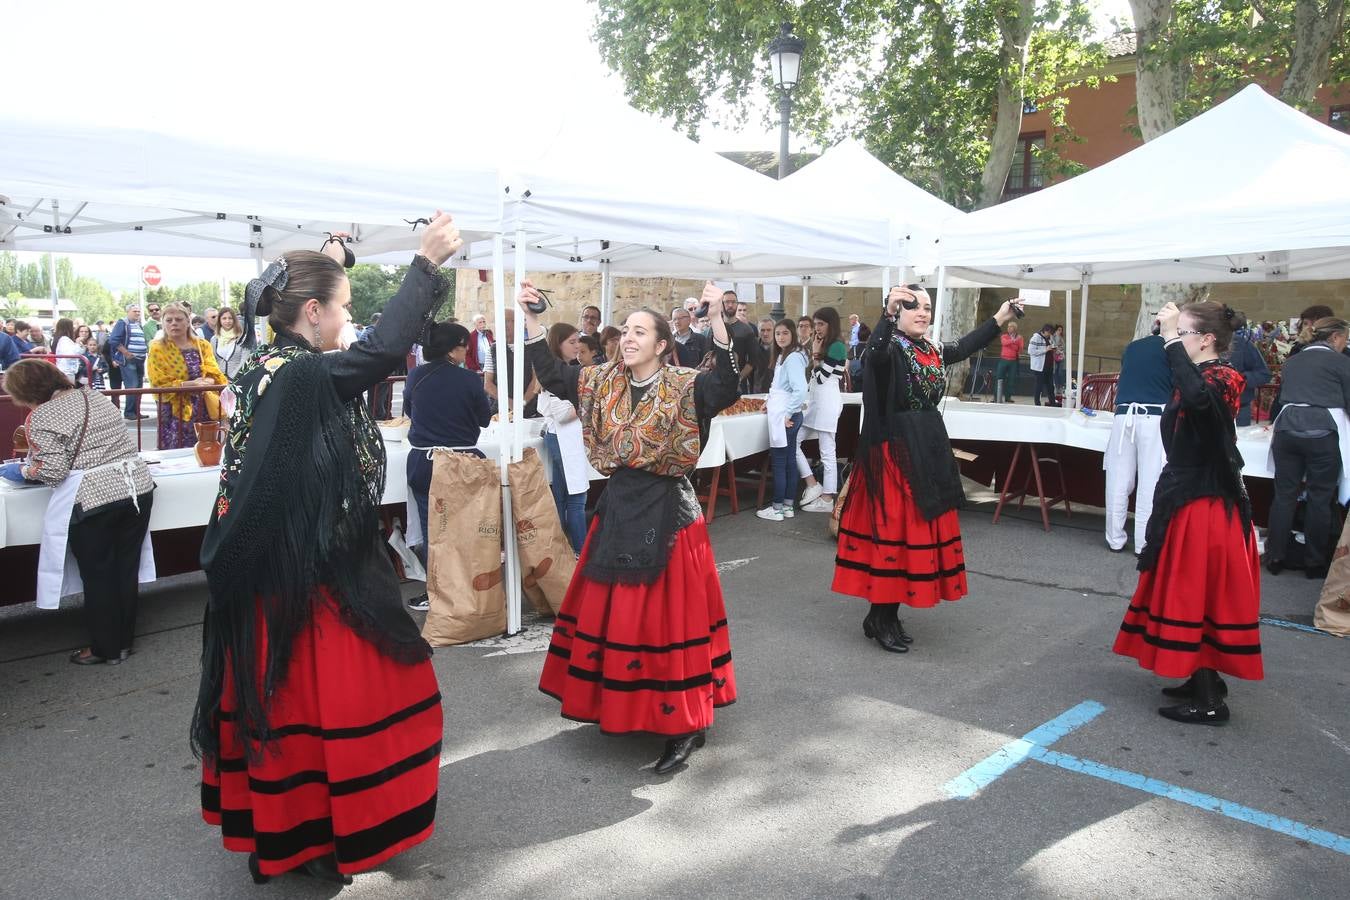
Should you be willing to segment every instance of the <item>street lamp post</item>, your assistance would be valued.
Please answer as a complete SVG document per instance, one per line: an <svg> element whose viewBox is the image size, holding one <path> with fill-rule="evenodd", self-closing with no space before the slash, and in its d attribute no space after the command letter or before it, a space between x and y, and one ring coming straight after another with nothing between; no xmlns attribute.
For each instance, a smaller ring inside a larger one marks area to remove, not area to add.
<svg viewBox="0 0 1350 900"><path fill-rule="evenodd" d="M801 58L805 42L792 34L792 23L785 22L780 25L780 32L771 42L768 49L773 81L779 91L780 133L780 144L778 164L778 179L783 179L789 174L789 126L792 103L791 95L799 80ZM786 317L781 290L778 298L770 312L770 316L777 322Z"/></svg>

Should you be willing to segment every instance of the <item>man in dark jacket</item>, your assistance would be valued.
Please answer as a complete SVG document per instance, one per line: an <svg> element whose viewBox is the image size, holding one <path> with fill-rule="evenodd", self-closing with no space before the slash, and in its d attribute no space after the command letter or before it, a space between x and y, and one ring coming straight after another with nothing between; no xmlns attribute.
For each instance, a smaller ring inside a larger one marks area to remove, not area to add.
<svg viewBox="0 0 1350 900"><path fill-rule="evenodd" d="M1233 322L1235 329L1230 348L1230 364L1245 378L1245 386L1240 399L1240 405L1236 421L1237 427L1250 426L1252 415L1252 403L1255 398L1257 388L1270 382L1272 377L1269 368L1261 354L1254 345L1245 314L1236 312Z"/></svg>
<svg viewBox="0 0 1350 900"><path fill-rule="evenodd" d="M706 337L692 330L692 316L689 310L683 306L673 308L671 315L671 326L676 345L676 354L680 367L697 368L710 348L710 343Z"/></svg>

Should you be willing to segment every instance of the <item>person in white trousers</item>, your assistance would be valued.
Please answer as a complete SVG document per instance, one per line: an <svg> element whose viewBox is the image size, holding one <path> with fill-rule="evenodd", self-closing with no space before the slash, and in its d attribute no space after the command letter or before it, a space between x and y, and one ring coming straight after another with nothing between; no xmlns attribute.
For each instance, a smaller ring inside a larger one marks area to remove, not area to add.
<svg viewBox="0 0 1350 900"><path fill-rule="evenodd" d="M802 499L802 510L808 512L832 513L838 488L837 482L836 435L838 420L842 411L841 383L847 364L847 349L842 339L838 314L833 307L823 307L813 315L814 338L811 346L810 399L797 445L796 456L799 473L807 483ZM813 436L817 438L823 471L820 484L814 478L810 464L801 448L802 441Z"/></svg>
<svg viewBox="0 0 1350 900"><path fill-rule="evenodd" d="M1111 435L1103 460L1106 480L1106 510L1105 537L1109 550L1123 552L1127 541L1125 526L1131 491L1135 492L1134 551L1137 556L1144 550L1147 524L1152 510L1155 487L1166 460L1160 432L1161 415L1173 392L1172 379L1161 336L1147 336L1128 345L1122 356Z"/></svg>

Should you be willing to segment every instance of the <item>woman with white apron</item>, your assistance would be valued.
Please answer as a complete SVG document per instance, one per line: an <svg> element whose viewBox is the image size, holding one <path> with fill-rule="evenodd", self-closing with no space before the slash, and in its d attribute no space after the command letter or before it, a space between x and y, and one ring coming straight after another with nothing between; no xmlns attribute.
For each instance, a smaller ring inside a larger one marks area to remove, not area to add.
<svg viewBox="0 0 1350 900"><path fill-rule="evenodd" d="M1274 415L1269 463L1274 479L1265 556L1265 567L1273 574L1280 574L1286 562L1300 484L1306 483L1307 499L1304 532L1307 537L1303 563L1307 578L1324 579L1328 572L1333 503L1350 501L1350 424L1345 411L1350 407L1350 359L1342 353L1350 339L1350 322L1329 316L1313 322L1313 340L1299 353L1289 357L1282 368L1280 388L1271 410Z"/></svg>
<svg viewBox="0 0 1350 900"><path fill-rule="evenodd" d="M797 451L798 436L802 423L808 388L806 377L807 362L805 353L798 345L797 334L792 322L786 319L777 323L774 329L771 362L773 377L765 407L768 423L770 454L773 477L773 502L756 513L759 518L774 521L782 521L795 515L795 480L790 477Z"/></svg>
<svg viewBox="0 0 1350 900"><path fill-rule="evenodd" d="M847 363L847 350L840 338L840 323L837 311L832 307L824 307L816 312L813 317L814 341L808 349L812 356L810 399L797 444L796 456L799 473L807 484L802 499L802 511L832 513L838 488L838 473L836 451L836 430L843 407L841 384ZM812 437L817 438L823 472L821 484L817 482L800 444Z"/></svg>
<svg viewBox="0 0 1350 900"><path fill-rule="evenodd" d="M552 457L551 488L561 523L574 553L579 557L586 538L586 519L585 506L589 490L590 466L584 443L583 427L573 404L542 389L538 398L538 411L546 420L544 439ZM551 353L563 364L575 365L580 351L580 332L569 323L556 323L549 328L547 340Z"/></svg>
<svg viewBox="0 0 1350 900"><path fill-rule="evenodd" d="M82 591L91 645L71 653L70 662L81 665L123 662L132 652L139 584L155 580L149 530L154 484L117 409L101 395L86 388L76 388L57 368L41 360L24 360L6 370L4 387L18 405L31 409L26 424L29 453L24 463L12 464L4 476L51 485L54 489L46 511L39 561L38 607L57 609L61 597Z"/></svg>

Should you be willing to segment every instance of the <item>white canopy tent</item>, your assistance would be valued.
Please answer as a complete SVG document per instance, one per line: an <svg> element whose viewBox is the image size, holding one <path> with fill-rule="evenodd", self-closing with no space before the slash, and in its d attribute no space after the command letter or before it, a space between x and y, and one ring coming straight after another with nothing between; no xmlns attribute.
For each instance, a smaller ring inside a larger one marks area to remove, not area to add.
<svg viewBox="0 0 1350 900"><path fill-rule="evenodd" d="M1252 84L1230 99L1168 133L1096 169L1027 196L950 221L941 238L939 259L952 274L990 284L1033 287L1067 282L1082 285L1078 365L1081 383L1087 304L1091 284L1191 282L1261 283L1350 277L1350 137L1297 111Z"/></svg>
<svg viewBox="0 0 1350 900"><path fill-rule="evenodd" d="M451 203L458 227L472 235L500 231L506 178L495 164L403 150L393 143L368 142L344 149L340 158L318 140L307 150L267 151L265 146L247 148L143 130L118 129L74 122L47 122L7 117L0 119L0 196L0 249L61 253L101 253L270 259L289 249L317 247L325 231L351 231L358 256L418 246L409 221L429 214L427 202Z"/></svg>

